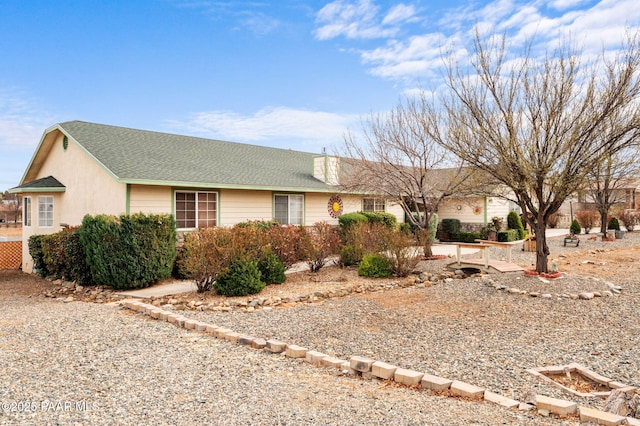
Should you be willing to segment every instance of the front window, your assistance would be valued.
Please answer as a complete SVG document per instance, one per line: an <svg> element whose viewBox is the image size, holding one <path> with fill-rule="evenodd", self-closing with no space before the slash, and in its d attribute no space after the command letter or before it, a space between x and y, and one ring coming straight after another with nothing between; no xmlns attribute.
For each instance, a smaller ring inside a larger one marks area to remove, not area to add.
<svg viewBox="0 0 640 426"><path fill-rule="evenodd" d="M53 227L53 196L39 196L38 199L38 225L41 227Z"/></svg>
<svg viewBox="0 0 640 426"><path fill-rule="evenodd" d="M275 195L274 203L275 205L275 220L284 225L303 225L304 195Z"/></svg>
<svg viewBox="0 0 640 426"><path fill-rule="evenodd" d="M385 212L385 200L380 198L364 198L363 201L363 212Z"/></svg>
<svg viewBox="0 0 640 426"><path fill-rule="evenodd" d="M31 225L31 197L24 197L23 200L23 223L25 227L30 227Z"/></svg>
<svg viewBox="0 0 640 426"><path fill-rule="evenodd" d="M175 192L175 212L177 228L182 229L189 229L213 227L217 225L217 192Z"/></svg>

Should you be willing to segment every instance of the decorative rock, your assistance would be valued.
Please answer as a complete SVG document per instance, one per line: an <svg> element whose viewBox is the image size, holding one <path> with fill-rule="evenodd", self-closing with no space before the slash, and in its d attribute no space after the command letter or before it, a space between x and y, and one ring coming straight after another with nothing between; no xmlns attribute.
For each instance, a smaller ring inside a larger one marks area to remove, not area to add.
<svg viewBox="0 0 640 426"><path fill-rule="evenodd" d="M480 399L484 397L485 389L463 382L454 379L450 387L451 392L455 395L473 399Z"/></svg>
<svg viewBox="0 0 640 426"><path fill-rule="evenodd" d="M373 376L381 378L386 380L394 378L394 373L398 367L381 361L377 361L372 364L372 372Z"/></svg>
<svg viewBox="0 0 640 426"><path fill-rule="evenodd" d="M64 303L67 303L75 301L75 299L71 296L68 297L63 300Z"/></svg>
<svg viewBox="0 0 640 426"><path fill-rule="evenodd" d="M187 329L195 329L197 324L197 321L188 319L184 323L184 328Z"/></svg>
<svg viewBox="0 0 640 426"><path fill-rule="evenodd" d="M370 372L372 368L372 364L376 361L375 360L368 358L357 356L355 356L350 359L350 368L351 368L357 371L364 372Z"/></svg>
<svg viewBox="0 0 640 426"><path fill-rule="evenodd" d="M581 422L591 422L599 425L612 426L624 424L626 420L625 417L617 415L603 411L591 408L581 406L579 409L580 419Z"/></svg>
<svg viewBox="0 0 640 426"><path fill-rule="evenodd" d="M266 347L266 343L265 339L261 338L256 338L252 340L251 346L252 348L257 349L262 349Z"/></svg>
<svg viewBox="0 0 640 426"><path fill-rule="evenodd" d="M487 401L492 402L511 409L519 406L520 402L503 396L493 392L489 391L484 391L484 399Z"/></svg>
<svg viewBox="0 0 640 426"><path fill-rule="evenodd" d="M424 375L424 373L419 372L411 370L401 368L397 368L394 373L394 381L409 386L411 386L419 384L421 380Z"/></svg>
<svg viewBox="0 0 640 426"><path fill-rule="evenodd" d="M265 349L270 352L275 353L279 353L284 352L287 346L286 343L276 340L270 339L266 341Z"/></svg>
<svg viewBox="0 0 640 426"><path fill-rule="evenodd" d="M239 339L241 335L239 333L231 331L228 332L224 334L224 339L228 341L236 343Z"/></svg>
<svg viewBox="0 0 640 426"><path fill-rule="evenodd" d="M328 356L321 360L321 365L336 368L341 368L342 365L345 361L334 357Z"/></svg>
<svg viewBox="0 0 640 426"><path fill-rule="evenodd" d="M313 365L320 365L321 361L328 356L328 355L315 351L307 351L305 358L306 362L307 362Z"/></svg>
<svg viewBox="0 0 640 426"><path fill-rule="evenodd" d="M549 410L550 413L554 413L560 417L564 417L573 414L577 413L577 404L573 402L554 398L547 397L542 395L537 395L536 400L536 406L539 410L544 409Z"/></svg>
<svg viewBox="0 0 640 426"><path fill-rule="evenodd" d="M527 403L520 403L518 406L518 410L521 411L531 411L535 409L535 406Z"/></svg>
<svg viewBox="0 0 640 426"><path fill-rule="evenodd" d="M253 342L254 338L254 337L249 336L245 335L240 335L237 340L238 344L246 346L251 346Z"/></svg>
<svg viewBox="0 0 640 426"><path fill-rule="evenodd" d="M594 293L588 292L582 292L584 293L579 293L578 296L580 300L590 300L594 298Z"/></svg>
<svg viewBox="0 0 640 426"><path fill-rule="evenodd" d="M430 389L437 392L448 390L453 382L453 381L433 375L429 374L424 374L422 378L421 383L423 388Z"/></svg>
<svg viewBox="0 0 640 426"><path fill-rule="evenodd" d="M232 330L223 327L219 327L214 333L216 337L220 339L224 339L227 332L228 333L232 331Z"/></svg>
<svg viewBox="0 0 640 426"><path fill-rule="evenodd" d="M299 346L293 345L287 345L285 352L286 356L293 358L305 358L308 350L305 348Z"/></svg>

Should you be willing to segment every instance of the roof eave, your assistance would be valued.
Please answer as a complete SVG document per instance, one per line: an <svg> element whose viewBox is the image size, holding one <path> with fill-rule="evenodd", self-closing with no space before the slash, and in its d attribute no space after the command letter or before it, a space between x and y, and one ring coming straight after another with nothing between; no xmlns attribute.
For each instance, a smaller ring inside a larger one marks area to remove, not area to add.
<svg viewBox="0 0 640 426"><path fill-rule="evenodd" d="M51 187L33 188L29 187L25 188L20 186L18 187L12 188L8 190L9 193L16 194L39 193L62 193L66 192L66 188L62 187Z"/></svg>
<svg viewBox="0 0 640 426"><path fill-rule="evenodd" d="M289 186L267 185L224 184L212 182L195 182L173 181L154 180L134 179L119 179L118 182L128 184L137 185L168 186L176 188L204 188L227 189L266 191L299 192L335 193L340 192L340 188L334 186L326 185L326 187L309 187Z"/></svg>

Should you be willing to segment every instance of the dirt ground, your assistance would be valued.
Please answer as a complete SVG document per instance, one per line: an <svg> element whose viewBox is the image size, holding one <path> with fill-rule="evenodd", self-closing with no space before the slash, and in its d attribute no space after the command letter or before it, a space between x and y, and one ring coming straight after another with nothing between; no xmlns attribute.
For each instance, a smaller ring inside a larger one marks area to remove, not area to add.
<svg viewBox="0 0 640 426"><path fill-rule="evenodd" d="M564 252L562 256L558 258L558 266L560 271L586 276L595 277L615 282L618 277L640 276L640 246L631 247L614 249L568 252Z"/></svg>
<svg viewBox="0 0 640 426"><path fill-rule="evenodd" d="M21 236L22 234L22 228L20 227L13 227L13 225L10 225L10 227L6 227L6 224L0 224L0 237L10 237Z"/></svg>

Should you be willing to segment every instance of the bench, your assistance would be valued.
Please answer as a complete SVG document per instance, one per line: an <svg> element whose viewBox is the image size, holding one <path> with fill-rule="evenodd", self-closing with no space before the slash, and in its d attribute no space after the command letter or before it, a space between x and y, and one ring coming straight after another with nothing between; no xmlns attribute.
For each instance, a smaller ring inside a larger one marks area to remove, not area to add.
<svg viewBox="0 0 640 426"><path fill-rule="evenodd" d="M485 267L486 270L488 268L489 264L488 251L487 253L486 249L492 246L491 245L480 243L471 243L453 242L449 244L452 244L456 246L456 257L458 266L461 266L461 248L470 248L482 250Z"/></svg>
<svg viewBox="0 0 640 426"><path fill-rule="evenodd" d="M481 244L503 248L507 250L507 262L511 264L511 250L513 246L523 244L525 240L520 240L508 242L502 242L489 240L485 240L477 239L475 241Z"/></svg>

